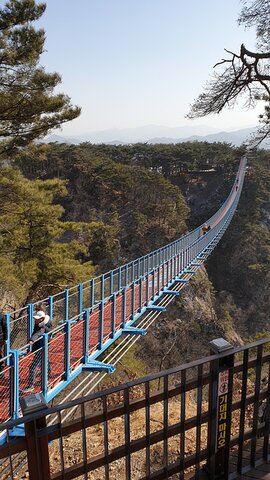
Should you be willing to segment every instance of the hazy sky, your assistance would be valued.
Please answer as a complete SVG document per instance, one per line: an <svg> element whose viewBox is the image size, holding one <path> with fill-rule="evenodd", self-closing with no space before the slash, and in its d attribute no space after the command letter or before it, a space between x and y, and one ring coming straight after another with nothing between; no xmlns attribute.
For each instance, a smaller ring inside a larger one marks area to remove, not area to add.
<svg viewBox="0 0 270 480"><path fill-rule="evenodd" d="M63 79L60 90L69 95L73 103L82 106L81 117L63 127L63 134L74 135L90 131L111 128L123 128L153 124L169 126L200 125L208 125L223 129L240 128L257 124L258 110L247 111L241 105L220 115L192 121L185 118L193 99L199 94L211 73L213 65L225 55L224 47L237 52L242 41L248 48L254 48L255 33L238 26L236 20L242 4L236 0L47 0L47 9L39 23L46 31L46 51L40 59L47 71L58 71Z"/></svg>

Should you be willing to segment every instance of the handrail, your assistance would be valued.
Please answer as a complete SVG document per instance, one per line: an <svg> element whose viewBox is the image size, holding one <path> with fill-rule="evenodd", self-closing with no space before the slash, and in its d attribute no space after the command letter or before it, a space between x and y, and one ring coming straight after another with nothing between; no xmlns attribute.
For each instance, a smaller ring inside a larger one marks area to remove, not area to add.
<svg viewBox="0 0 270 480"><path fill-rule="evenodd" d="M147 254L100 275L55 294L6 314L10 327L10 349L19 348L23 345L27 344L33 329L33 312L35 307L41 304L45 304L53 323L69 320L76 317L81 314L83 307L97 308L97 304L114 293L118 294L122 288L129 286L132 282L146 275L153 269L172 258L172 249L176 247L178 252L185 249L198 239L201 231L202 225L185 234L176 240ZM228 205L235 190L235 187L241 171L245 169L247 158L243 157L240 163L237 175L229 195L225 201L214 215L207 220L208 225L212 225L221 213ZM241 190L241 186L239 183L239 194ZM89 299L84 299L88 293Z"/></svg>
<svg viewBox="0 0 270 480"><path fill-rule="evenodd" d="M226 352L218 353L151 375L77 399L71 402L45 409L44 401L38 411L0 425L0 431L8 432L24 423L26 428L26 439L21 437L13 441L7 434L7 444L0 447L0 458L9 463L11 469L16 460L15 455L22 453L27 456L30 479L35 479L38 471L41 479L59 480L64 477L72 479L101 467L107 471L115 460L123 459L118 470L120 477L127 480L133 477L133 466L141 468L140 478L161 479L178 472L182 478L189 478L205 467L204 460L210 477L227 479L245 473L253 467L269 460L269 414L270 398L269 351L270 337L235 349L228 343ZM65 412L78 406L78 415L71 421L65 422ZM56 448L61 461L53 465L51 451L47 445ZM152 447L161 460L157 470L157 464L152 461L151 452ZM73 434L76 435L77 454L73 456ZM112 427L117 429L117 438L107 433ZM134 436L134 411L137 419L136 432ZM93 435L94 430L97 434L93 445ZM146 478L142 476L146 467ZM139 390L133 388L140 385ZM153 420L157 422L153 428ZM62 441L68 437L68 442Z"/></svg>
<svg viewBox="0 0 270 480"><path fill-rule="evenodd" d="M48 305L50 316L55 319L60 316L61 323L55 326L51 336L45 333L41 348L30 351L26 331L30 335L32 331L34 304L28 305L22 317L23 321L22 330L24 334L22 343L9 350L9 368L3 380L0 372L0 385L4 384L5 388L0 391L1 399L9 402L0 414L0 422L12 418L20 417L20 399L26 394L25 389L31 387L37 392L42 392L48 401L53 398L84 370L112 372L114 367L96 359L123 335L144 335L147 329L135 327L138 319L150 309L157 312L164 310L161 300L162 296L180 294L173 286L178 282L187 284L209 255L222 237L232 218L239 200L244 178L246 159L241 160L235 182L228 197L219 210L208 220L211 230L204 236L200 226L188 234L149 254L119 268L116 277L110 272L99 277L99 291L97 295L95 279L91 279L87 290L82 283L65 291L59 306L59 295L48 297ZM11 337L14 327L10 324ZM25 319L28 321L26 330Z"/></svg>

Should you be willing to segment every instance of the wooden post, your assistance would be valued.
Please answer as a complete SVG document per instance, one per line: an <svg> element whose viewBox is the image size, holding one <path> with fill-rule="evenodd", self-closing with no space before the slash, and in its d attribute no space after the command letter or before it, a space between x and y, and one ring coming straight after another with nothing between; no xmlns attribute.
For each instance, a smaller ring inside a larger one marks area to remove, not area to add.
<svg viewBox="0 0 270 480"><path fill-rule="evenodd" d="M44 415L36 419L30 420L25 423L25 432L27 448L27 452L29 476L29 480L50 480L50 466L49 459L48 438L46 435L39 438L38 435L38 431L46 426L46 411L48 407L45 401L44 396L41 394L34 394L21 398L21 406L23 415L27 415L31 413L44 411Z"/></svg>
<svg viewBox="0 0 270 480"><path fill-rule="evenodd" d="M223 339L219 338L210 342L211 354L223 354L225 351L229 353L225 356L223 355L218 359L213 361L211 366L212 376L212 382L210 388L209 409L211 417L208 430L209 440L209 461L207 466L211 479L228 479L229 473L229 460L230 442L231 420L231 414L233 383L233 375L234 355L233 346Z"/></svg>

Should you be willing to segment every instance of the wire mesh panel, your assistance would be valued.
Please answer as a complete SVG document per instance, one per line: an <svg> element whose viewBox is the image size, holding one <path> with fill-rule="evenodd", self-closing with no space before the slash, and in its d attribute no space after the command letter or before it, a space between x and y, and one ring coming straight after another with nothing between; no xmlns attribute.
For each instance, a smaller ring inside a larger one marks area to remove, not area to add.
<svg viewBox="0 0 270 480"><path fill-rule="evenodd" d="M269 458L270 352L270 339L249 345L217 354L100 392L95 393L72 402L46 410L26 420L32 425L27 443L19 441L9 443L9 447L0 446L0 459L10 458L11 465L14 445L17 453L23 452L31 440L34 451L28 451L28 456L35 455L35 448L42 449L42 460L48 460L54 480L78 478L83 474L91 478L150 479L175 478L199 478L204 466L211 477L221 478L217 474L221 459L230 469L224 471L222 478L228 478L231 473L233 478ZM226 424L229 429L226 434L225 455L220 457L219 446L223 438L220 434L226 430L219 426ZM80 415L66 424L67 413L76 408ZM51 418L50 425L47 429L44 422L38 427L39 421L45 415ZM10 423L9 430L25 420L21 419ZM230 415L240 410L240 421ZM256 471L253 478L257 477Z"/></svg>
<svg viewBox="0 0 270 480"><path fill-rule="evenodd" d="M110 300L104 305L103 320L103 342L107 341L110 337L112 333L112 298L110 298Z"/></svg>
<svg viewBox="0 0 270 480"><path fill-rule="evenodd" d="M142 282L140 281L138 282L136 282L134 288L134 308L135 314L140 312L140 310L142 306Z"/></svg>
<svg viewBox="0 0 270 480"><path fill-rule="evenodd" d="M17 349L24 345L28 343L29 337L29 318L28 309L29 308L25 307L21 309L10 313L10 345L12 349Z"/></svg>
<svg viewBox="0 0 270 480"><path fill-rule="evenodd" d="M52 306L51 308L52 312L50 312L50 307L48 304L47 309L47 313L51 316L53 327L57 327L58 324L66 320L66 308L67 298L66 293L65 291L57 294L52 297Z"/></svg>
<svg viewBox="0 0 270 480"><path fill-rule="evenodd" d="M101 293L102 293L104 298L106 299L110 297L112 291L112 279L111 272L107 272L103 277L103 284Z"/></svg>
<svg viewBox="0 0 270 480"><path fill-rule="evenodd" d="M11 362L11 355L10 355L0 360L0 396L1 400L0 417L0 423L7 421L11 417L13 412L12 409L13 399L13 395L9 396L12 391L12 387L14 379L13 380L14 371L14 367L6 364Z"/></svg>
<svg viewBox="0 0 270 480"><path fill-rule="evenodd" d="M49 340L48 347L48 388L50 389L54 387L64 376L66 368L65 361L65 353L66 337L65 326L63 325L56 330L53 335Z"/></svg>
<svg viewBox="0 0 270 480"><path fill-rule="evenodd" d="M116 296L115 316L115 329L116 331L121 327L123 320L123 297L122 293L121 293Z"/></svg>
<svg viewBox="0 0 270 480"><path fill-rule="evenodd" d="M68 305L68 318L71 319L75 318L78 314L79 297L78 290L78 286L74 286L76 287L69 288Z"/></svg>
<svg viewBox="0 0 270 480"><path fill-rule="evenodd" d="M78 320L76 323L71 326L70 333L70 366L71 370L75 369L82 361L82 360L84 356L84 324L85 324L84 320Z"/></svg>
<svg viewBox="0 0 270 480"><path fill-rule="evenodd" d="M207 221L212 230L202 237L202 230L200 226L183 237L149 254L82 284L72 287L65 291L31 305L34 310L41 302L46 305L47 312L51 317L54 326L64 320L72 319L81 314L84 308L92 308L101 300L108 299L114 293L119 293L123 287L129 286L133 281L137 281L159 265L161 266L161 281L163 288L175 275L175 266L172 261L178 253L183 250L180 263L181 271L189 265L191 261L199 252L199 248L204 248L213 240L215 236L222 228L223 224L227 226L236 207L240 195L243 182L246 163L246 159L242 158L240 164L237 175L229 196L217 212ZM27 306L10 313L10 347L16 349L27 343L32 333L32 321L31 314ZM143 304L147 300L143 297Z"/></svg>
<svg viewBox="0 0 270 480"><path fill-rule="evenodd" d="M99 341L99 312L100 311L96 310L94 312L90 314L89 323L89 352L90 354L94 352L98 349Z"/></svg>
<svg viewBox="0 0 270 480"><path fill-rule="evenodd" d="M125 321L127 322L131 319L133 312L132 293L133 295L132 289L133 291L132 287L129 287L126 291L126 300L125 317Z"/></svg>
<svg viewBox="0 0 270 480"><path fill-rule="evenodd" d="M31 392L41 392L43 388L42 375L43 362L42 347L40 347L37 351L31 352L24 356L19 356L19 387L20 397L27 395Z"/></svg>
<svg viewBox="0 0 270 480"><path fill-rule="evenodd" d="M145 280L147 279L143 279L141 283L141 307L144 307L146 305L147 301L147 283L149 283Z"/></svg>
<svg viewBox="0 0 270 480"><path fill-rule="evenodd" d="M235 210L240 193L233 188L231 194L218 212L210 219L211 229L205 236L199 227L189 234L156 251L82 284L78 285L52 296L6 315L10 319L9 323L10 337L10 348L17 349L26 345L33 331L33 318L35 310L41 308L52 318L54 328L66 322L61 334L58 331L59 343L57 348L57 340L49 340L48 350L51 364L58 355L61 359L56 369L56 378L61 378L82 361L84 354L84 343L88 342L90 355L102 348L104 343L137 314L151 301L156 294L161 295L166 286L172 282L178 272L192 266L192 262L198 255L202 254L201 259L206 258L215 246L227 227ZM26 388L29 382L26 376L30 378L33 371L35 379L34 389L42 389L46 392L46 383L48 375L50 388L55 384L54 378L48 365L42 366L42 362L47 363L47 339L40 355L35 351L26 355L22 347L19 360L20 390ZM89 331L85 332L83 325L84 308L90 308ZM18 400L12 401L17 389L15 384L11 386L10 403L18 405ZM72 325L68 322L75 320L76 324ZM254 374L259 379L258 369ZM31 356L36 359L32 364ZM252 448L256 450L255 442ZM244 180L241 176L241 185ZM258 384L255 391L258 392ZM9 351L9 341L7 349ZM260 414L255 412L255 416Z"/></svg>

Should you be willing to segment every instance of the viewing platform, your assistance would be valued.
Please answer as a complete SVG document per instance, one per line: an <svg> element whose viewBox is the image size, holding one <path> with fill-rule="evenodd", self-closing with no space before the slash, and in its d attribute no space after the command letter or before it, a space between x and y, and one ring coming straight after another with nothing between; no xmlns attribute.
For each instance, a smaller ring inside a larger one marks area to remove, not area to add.
<svg viewBox="0 0 270 480"><path fill-rule="evenodd" d="M205 479L209 480L258 479L270 480L269 434L270 430L270 338L258 341L243 347L234 348L221 338L210 341L210 355L202 359L77 399L71 402L48 408L42 393L29 396L21 400L23 418L3 423L0 428L7 435L7 442L0 447L0 480L23 478L28 470L29 480L91 479L120 480ZM11 439L9 431L20 424L25 424L25 437ZM67 413L72 413L72 420L66 420Z"/></svg>

